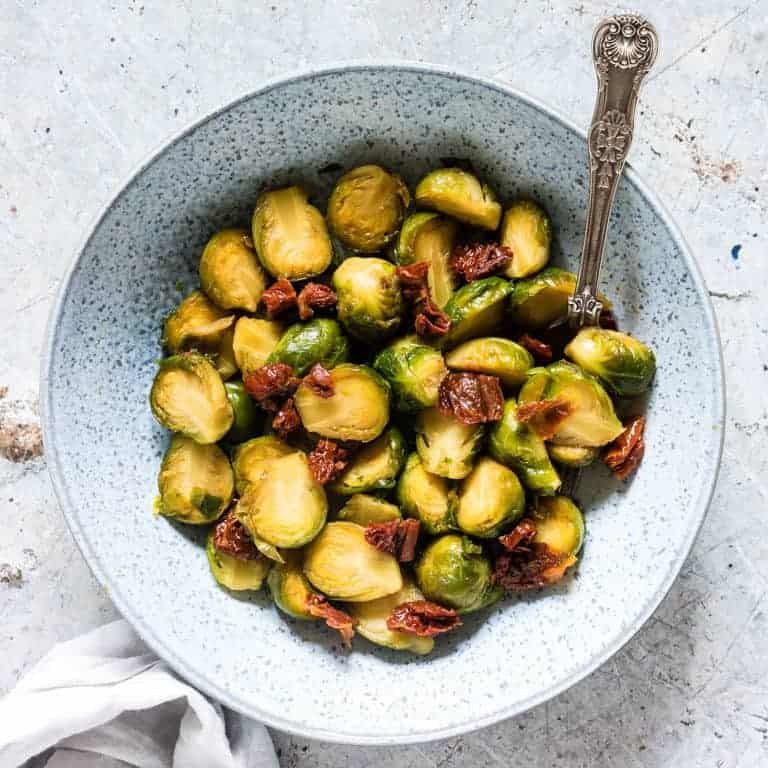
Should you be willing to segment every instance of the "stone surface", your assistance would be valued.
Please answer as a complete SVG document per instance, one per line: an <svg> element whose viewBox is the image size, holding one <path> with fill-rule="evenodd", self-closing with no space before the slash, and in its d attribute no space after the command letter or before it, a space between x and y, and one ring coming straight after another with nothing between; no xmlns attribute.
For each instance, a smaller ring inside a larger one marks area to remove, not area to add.
<svg viewBox="0 0 768 768"><path fill-rule="evenodd" d="M20 2L6 11L0 30L0 270L0 512L6 533L0 537L0 691L5 690L51 645L115 615L107 594L92 579L60 516L45 471L37 427L37 365L50 301L69 259L93 217L131 169L169 134L269 77L308 67L371 56L435 62L494 77L532 93L586 126L595 95L588 43L597 16L620 6L570 0L515 4L406 2L277 4L123 3L85 11L71 4ZM681 225L704 272L720 321L728 382L728 423L724 461L713 506L688 564L651 622L611 663L557 699L521 717L468 736L427 745L384 750L331 746L275 734L283 766L453 766L474 765L697 767L744 768L768 765L768 587L768 554L764 534L768 457L768 346L764 302L768 289L765 252L768 157L763 141L768 85L765 55L768 1L735 4L722 0L654 1L643 5L662 35L662 54L640 100L639 141L630 153L634 166L659 193Z"/></svg>

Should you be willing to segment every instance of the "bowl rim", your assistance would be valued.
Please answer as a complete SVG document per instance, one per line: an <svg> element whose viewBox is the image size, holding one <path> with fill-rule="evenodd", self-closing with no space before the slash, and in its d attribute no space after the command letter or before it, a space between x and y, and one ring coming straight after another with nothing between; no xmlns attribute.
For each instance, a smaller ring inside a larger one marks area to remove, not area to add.
<svg viewBox="0 0 768 768"><path fill-rule="evenodd" d="M50 371L64 303L83 254L95 232L121 196L163 153L202 125L250 99L287 85L319 77L348 72L395 71L442 76L480 85L523 102L587 141L586 132L557 110L525 92L493 79L466 73L448 66L394 59L371 61L353 61L306 69L266 79L259 87L215 109L161 141L134 167L90 222L62 278L48 318L41 357L40 378L40 409L46 463L56 497L71 533L92 573L100 584L108 588L109 598L145 643L179 675L207 695L226 706L266 725L297 736L336 743L370 746L420 743L453 737L480 729L519 715L559 695L587 677L618 653L648 622L670 590L688 557L700 530L714 494L722 458L724 440L726 396L722 347L715 313L702 273L681 230L663 203L627 161L623 172L659 216L679 248L698 294L702 299L708 334L715 342L715 421L719 436L709 475L696 500L696 518L660 586L644 604L635 619L624 627L613 641L571 674L518 704L453 725L422 729L398 735L360 734L303 725L260 710L258 704L238 699L206 678L204 674L190 667L162 642L123 597L118 585L111 584L78 521L62 475L52 420L52 394L50 386Z"/></svg>

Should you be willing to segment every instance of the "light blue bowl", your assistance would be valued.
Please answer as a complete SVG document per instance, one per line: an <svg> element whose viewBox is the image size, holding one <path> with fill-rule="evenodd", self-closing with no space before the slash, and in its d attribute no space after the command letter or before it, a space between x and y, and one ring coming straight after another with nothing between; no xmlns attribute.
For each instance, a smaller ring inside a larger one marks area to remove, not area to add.
<svg viewBox="0 0 768 768"><path fill-rule="evenodd" d="M272 84L219 111L178 136L142 166L101 214L63 283L51 320L42 381L45 444L55 489L74 536L100 582L143 638L185 678L223 703L278 728L318 739L370 744L420 741L455 735L510 717L550 698L587 675L614 654L648 619L677 576L703 519L717 475L723 430L723 381L716 325L701 276L679 230L653 195L630 169L620 187L608 237L604 290L614 301L621 326L652 345L660 367L648 406L647 455L633 482L624 486L599 467L592 471L579 494L587 515L588 536L577 578L555 590L505 601L486 614L468 617L463 630L439 640L437 653L427 658L406 658L359 641L351 653L340 651L335 634L316 624L285 621L264 594L237 599L219 589L209 574L200 533L152 515L158 465L168 437L154 422L147 404L162 320L180 298L175 284L196 285L196 266L204 243L219 227L247 225L258 192L278 184L301 183L321 206L338 174L322 170L331 164L381 163L400 172L412 186L425 171L449 157L468 158L504 200L528 194L545 204L556 226L556 263L574 268L584 225L587 167L584 135L549 109L503 86L447 72L412 66L360 66L317 72Z"/></svg>

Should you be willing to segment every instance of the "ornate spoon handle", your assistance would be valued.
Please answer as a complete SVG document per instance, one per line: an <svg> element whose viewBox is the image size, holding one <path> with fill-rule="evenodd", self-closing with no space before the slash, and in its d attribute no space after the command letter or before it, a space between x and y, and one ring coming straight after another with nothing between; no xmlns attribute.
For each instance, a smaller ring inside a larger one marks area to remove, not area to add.
<svg viewBox="0 0 768 768"><path fill-rule="evenodd" d="M568 322L573 327L597 324L602 306L597 297L597 287L608 222L616 190L633 136L635 107L641 82L654 63L658 49L658 36L653 26L640 15L619 15L604 19L597 27L593 39L593 55L598 81L598 94L588 136L588 148L590 164L590 185L587 218L579 272L575 291L568 303Z"/></svg>

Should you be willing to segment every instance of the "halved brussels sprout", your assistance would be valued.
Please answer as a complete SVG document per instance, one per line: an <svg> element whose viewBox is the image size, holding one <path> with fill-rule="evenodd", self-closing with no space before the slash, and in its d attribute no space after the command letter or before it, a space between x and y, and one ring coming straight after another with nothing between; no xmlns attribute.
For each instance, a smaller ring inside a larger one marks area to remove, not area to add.
<svg viewBox="0 0 768 768"><path fill-rule="evenodd" d="M306 576L313 586L329 597L351 602L367 602L398 592L402 587L403 582L399 564L392 555L380 551L368 543L365 537L365 528L354 523L344 521L330 522L306 549L303 568Z"/></svg>
<svg viewBox="0 0 768 768"><path fill-rule="evenodd" d="M323 487L316 482L310 470L306 455L301 451L297 450L286 455L270 459L263 464L263 476L259 479L248 483L238 503L235 511L238 519L250 533L277 547L292 549L301 547L314 539L325 524L327 512L327 500Z"/></svg>
<svg viewBox="0 0 768 768"><path fill-rule="evenodd" d="M266 576L270 570L271 564L270 560L260 556L254 559L244 560L232 556L216 549L213 542L214 533L212 529L206 540L206 553L210 569L215 579L219 584L232 591L253 590L260 589Z"/></svg>
<svg viewBox="0 0 768 768"><path fill-rule="evenodd" d="M411 412L436 405L438 397L439 385L447 373L445 362L440 351L423 343L414 334L394 341L378 353L374 359L373 366L391 385L395 399L394 408L404 412Z"/></svg>
<svg viewBox="0 0 768 768"><path fill-rule="evenodd" d="M234 481L232 468L225 453L217 445L201 445L186 436L174 435L163 459L158 478L159 499L158 510L160 514L190 524L198 525L211 523L219 517L229 505L234 491Z"/></svg>
<svg viewBox="0 0 768 768"><path fill-rule="evenodd" d="M255 312L266 285L266 276L257 258L250 235L243 229L225 229L214 235L205 246L200 260L199 271L203 291L222 309L239 309L249 312Z"/></svg>
<svg viewBox="0 0 768 768"><path fill-rule="evenodd" d="M255 318L242 317L236 322L233 341L233 352L238 367L245 376L266 364L269 357L279 342L284 331L283 325L275 321Z"/></svg>
<svg viewBox="0 0 768 768"><path fill-rule="evenodd" d="M569 408L569 412L559 423L551 439L551 443L584 447L600 447L610 442L625 430L615 413L612 401L597 379L572 363L560 360L544 368L535 368L530 371L528 379L521 389L518 398L520 405L545 400L559 400Z"/></svg>
<svg viewBox="0 0 768 768"><path fill-rule="evenodd" d="M519 387L526 379L527 371L534 366L534 360L530 352L516 342L500 337L484 337L466 341L446 354L445 362L450 369L468 371L497 376L507 386L511 388Z"/></svg>
<svg viewBox="0 0 768 768"><path fill-rule="evenodd" d="M508 399L505 403L502 419L491 426L489 437L489 452L497 460L514 469L524 486L537 494L550 495L555 493L561 485L560 477L551 462L544 440L528 425L519 421L517 417L517 402L513 399Z"/></svg>
<svg viewBox="0 0 768 768"><path fill-rule="evenodd" d="M623 397L637 396L646 391L655 375L656 365L654 354L650 348L638 340L624 333L596 327L582 328L565 349L565 354L583 369L599 378L617 395Z"/></svg>
<svg viewBox="0 0 768 768"><path fill-rule="evenodd" d="M302 322L291 325L284 333L267 359L268 363L281 362L292 366L297 376L303 376L316 363L320 363L327 368L331 368L348 359L349 351L348 341L336 320L324 318L316 318L306 322Z"/></svg>
<svg viewBox="0 0 768 768"><path fill-rule="evenodd" d="M401 604L424 599L423 595L409 579L404 579L402 588L396 593L369 602L353 603L348 606L349 612L357 622L355 629L362 636L375 644L395 650L405 650L421 655L430 653L434 646L434 639L430 637L421 637L400 631L388 629L386 621L394 609Z"/></svg>
<svg viewBox="0 0 768 768"><path fill-rule="evenodd" d="M350 334L363 341L371 343L378 342L396 332L401 322L405 309L395 268L389 261L375 257L353 257L345 259L334 273L332 282L338 298L337 308L338 318Z"/></svg>
<svg viewBox="0 0 768 768"><path fill-rule="evenodd" d="M450 348L468 339L488 335L497 330L503 321L506 309L506 301L512 290L511 282L499 277L487 277L468 283L455 292L443 309L451 321L451 330L440 339L439 346L443 348Z"/></svg>
<svg viewBox="0 0 768 768"><path fill-rule="evenodd" d="M168 317L164 324L162 342L169 352L174 353L193 348L208 350L216 349L235 321L234 315L225 312L212 303L206 295L200 291L194 291L185 298Z"/></svg>
<svg viewBox="0 0 768 768"><path fill-rule="evenodd" d="M564 496L554 496L539 499L533 516L536 526L536 533L533 542L545 544L555 552L574 557L580 550L583 542L585 530L584 519L582 513L572 500Z"/></svg>
<svg viewBox="0 0 768 768"><path fill-rule="evenodd" d="M459 489L458 504L456 518L459 528L466 533L482 538L495 538L522 516L525 508L525 493L516 474L504 465L487 457L480 457L472 471L462 482Z"/></svg>
<svg viewBox="0 0 768 768"><path fill-rule="evenodd" d="M406 462L405 468L398 481L397 490L398 501L407 516L418 519L427 533L434 535L457 529L455 517L457 501L456 493L451 483L443 477L428 472L418 454L412 453Z"/></svg>
<svg viewBox="0 0 768 768"><path fill-rule="evenodd" d="M234 355L233 343L234 339L234 328L230 327L222 337L217 349L215 357L215 366L221 378L225 381L235 375L238 371L238 367Z"/></svg>
<svg viewBox="0 0 768 768"><path fill-rule="evenodd" d="M284 552L285 563L274 565L267 576L267 585L274 602L281 611L294 618L304 620L311 620L315 618L310 613L307 607L308 598L315 593L305 576L302 569L302 553L295 551Z"/></svg>
<svg viewBox="0 0 768 768"><path fill-rule="evenodd" d="M350 249L364 253L374 253L383 249L397 234L410 201L408 189L399 177L376 165L365 165L353 169L340 178L333 190L328 201L327 218L331 229L341 242Z"/></svg>
<svg viewBox="0 0 768 768"><path fill-rule="evenodd" d="M238 446L233 452L233 466L236 489L239 495L243 495L249 484L262 480L267 476L270 463L274 459L289 455L296 450L272 435L268 435L254 438Z"/></svg>
<svg viewBox="0 0 768 768"><path fill-rule="evenodd" d="M339 477L329 486L334 492L344 496L363 493L369 491L381 491L393 488L405 460L406 444L401 432L392 425L380 437L366 445L354 454L350 462Z"/></svg>
<svg viewBox="0 0 768 768"><path fill-rule="evenodd" d="M599 455L599 449L579 446L560 445L550 444L548 447L548 452L552 461L564 466L577 468L587 466L594 462Z"/></svg>
<svg viewBox="0 0 768 768"><path fill-rule="evenodd" d="M441 168L428 173L418 184L415 191L415 200L418 205L442 212L468 224L488 230L494 230L498 228L502 210L493 192L486 184L482 184L473 174L458 168Z"/></svg>
<svg viewBox="0 0 768 768"><path fill-rule="evenodd" d="M473 542L468 537L454 534L446 534L432 541L427 547L418 561L415 568L418 586L427 599L455 609L462 614L480 609L497 601L502 596L502 589L491 585L491 566L481 547Z"/></svg>
<svg viewBox="0 0 768 768"><path fill-rule="evenodd" d="M500 245L511 248L513 256L505 271L505 275L510 278L524 278L537 272L545 267L550 257L551 233L551 222L545 211L537 204L528 200L520 200L512 204L505 212L501 226Z"/></svg>
<svg viewBox="0 0 768 768"><path fill-rule="evenodd" d="M309 431L330 439L370 442L380 435L389 421L389 386L373 369L366 366L345 363L333 368L330 372L333 394L326 398L319 396L304 380L295 393L295 404L304 426Z"/></svg>
<svg viewBox="0 0 768 768"><path fill-rule="evenodd" d="M284 277L290 280L301 280L318 275L330 266L333 255L333 250L324 219L320 211L309 203L305 192L301 188L293 186L264 193L258 198L252 219L252 233L256 252L263 267L276 278Z"/></svg>
<svg viewBox="0 0 768 768"><path fill-rule="evenodd" d="M242 381L225 382L225 387L229 401L233 409L234 419L232 426L226 436L227 440L232 443L241 443L249 439L257 429L259 418L258 410L254 402L246 391Z"/></svg>
<svg viewBox="0 0 768 768"><path fill-rule="evenodd" d="M151 390L149 399L152 412L159 423L171 431L178 432L202 444L214 443L221 439L232 426L234 415L221 377L206 357L192 353L184 353L161 360Z"/></svg>
<svg viewBox="0 0 768 768"><path fill-rule="evenodd" d="M485 430L482 424L465 424L450 416L443 415L435 407L420 412L416 418L415 429L417 434L416 447L427 471L451 479L462 479L470 473L476 455L482 446Z"/></svg>
<svg viewBox="0 0 768 768"><path fill-rule="evenodd" d="M337 519L355 523L364 527L371 523L378 523L401 519L402 515L397 506L378 497L366 494L360 493L351 496L344 506L338 512Z"/></svg>

